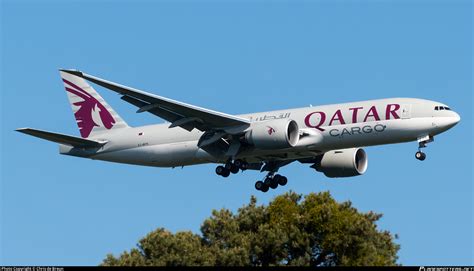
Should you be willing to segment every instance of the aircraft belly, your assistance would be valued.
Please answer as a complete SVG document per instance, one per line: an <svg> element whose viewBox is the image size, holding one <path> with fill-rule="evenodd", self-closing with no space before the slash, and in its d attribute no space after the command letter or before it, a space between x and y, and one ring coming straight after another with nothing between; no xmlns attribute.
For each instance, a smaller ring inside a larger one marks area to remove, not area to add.
<svg viewBox="0 0 474 271"><path fill-rule="evenodd" d="M176 143L145 146L110 152L97 154L92 158L95 159L121 163L161 167L174 167L181 166L204 163L208 161L203 157L199 157L195 154L198 152L197 141L190 141L186 142L180 142Z"/></svg>
<svg viewBox="0 0 474 271"><path fill-rule="evenodd" d="M195 159L198 148L195 140L190 142L182 142L169 144L165 144L152 146L152 150L150 159L153 164L157 166L170 167L189 165L196 164L198 161Z"/></svg>

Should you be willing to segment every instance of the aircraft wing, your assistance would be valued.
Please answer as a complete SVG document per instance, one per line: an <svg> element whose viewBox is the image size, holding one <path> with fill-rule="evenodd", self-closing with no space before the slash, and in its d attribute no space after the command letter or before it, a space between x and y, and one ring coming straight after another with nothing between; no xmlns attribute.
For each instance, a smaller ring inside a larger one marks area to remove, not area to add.
<svg viewBox="0 0 474 271"><path fill-rule="evenodd" d="M21 129L16 129L16 131L33 136L44 139L50 141L58 143L75 147L84 148L96 148L102 146L107 142L101 142L93 140L86 139L68 135L56 133L40 130L29 128L19 128Z"/></svg>
<svg viewBox="0 0 474 271"><path fill-rule="evenodd" d="M221 130L228 128L234 128L238 127L247 128L250 124L249 120L235 116L203 108L177 101L125 86L74 70L60 70L80 77L81 77L96 84L123 95L122 99L138 107L137 113L145 112L149 112L159 117L171 122L170 128L178 126L190 131L196 128L202 131Z"/></svg>

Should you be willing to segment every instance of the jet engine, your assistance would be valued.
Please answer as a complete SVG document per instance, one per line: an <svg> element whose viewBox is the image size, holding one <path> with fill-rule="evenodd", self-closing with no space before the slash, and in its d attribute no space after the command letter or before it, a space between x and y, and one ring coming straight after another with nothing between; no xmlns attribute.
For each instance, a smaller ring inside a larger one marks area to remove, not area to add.
<svg viewBox="0 0 474 271"><path fill-rule="evenodd" d="M245 133L245 141L250 144L254 145L256 148L263 149L280 149L287 148L295 146L298 142L299 138L299 128L297 122L293 120L285 119L281 119L275 120L253 123L251 129Z"/></svg>
<svg viewBox="0 0 474 271"><path fill-rule="evenodd" d="M317 162L313 165L311 167L320 172L324 173L328 177L332 178L343 177L350 177L364 174L366 170L368 165L368 161L366 153L362 148L352 148L348 149L345 149L329 151L323 154L320 161Z"/></svg>

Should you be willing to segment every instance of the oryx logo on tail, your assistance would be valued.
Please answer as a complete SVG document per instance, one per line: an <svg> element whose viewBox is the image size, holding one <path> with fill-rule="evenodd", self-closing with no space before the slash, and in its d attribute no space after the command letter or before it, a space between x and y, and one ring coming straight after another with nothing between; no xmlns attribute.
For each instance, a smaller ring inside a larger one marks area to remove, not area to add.
<svg viewBox="0 0 474 271"><path fill-rule="evenodd" d="M63 78L63 82L67 85L65 85L66 91L82 99L83 100L71 103L78 108L74 113L80 132L80 133L83 138L87 138L91 133L94 127L105 127L106 129L110 129L115 125L115 120L110 112L106 108L106 107L90 94L86 91L80 87L73 83Z"/></svg>

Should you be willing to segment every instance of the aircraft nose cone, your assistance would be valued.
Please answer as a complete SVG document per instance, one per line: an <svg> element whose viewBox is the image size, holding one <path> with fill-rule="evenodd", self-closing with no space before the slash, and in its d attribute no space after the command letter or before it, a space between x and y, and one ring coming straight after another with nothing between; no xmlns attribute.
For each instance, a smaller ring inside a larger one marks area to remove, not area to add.
<svg viewBox="0 0 474 271"><path fill-rule="evenodd" d="M453 126L460 122L461 119L459 114L455 112L452 113L454 113L453 122Z"/></svg>
<svg viewBox="0 0 474 271"><path fill-rule="evenodd" d="M436 122L436 126L443 131L445 131L455 126L460 120L460 115L455 112L451 112L452 115L438 118Z"/></svg>

